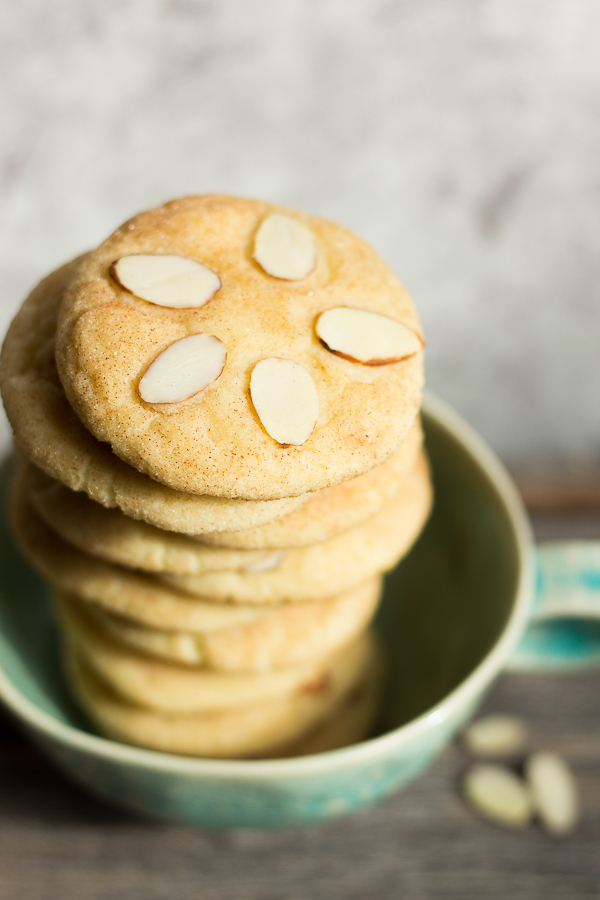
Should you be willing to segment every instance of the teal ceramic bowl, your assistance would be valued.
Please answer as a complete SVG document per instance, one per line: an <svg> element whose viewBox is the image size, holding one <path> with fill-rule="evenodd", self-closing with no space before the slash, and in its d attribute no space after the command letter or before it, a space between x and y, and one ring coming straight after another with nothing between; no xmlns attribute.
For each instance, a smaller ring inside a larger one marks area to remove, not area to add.
<svg viewBox="0 0 600 900"><path fill-rule="evenodd" d="M338 751L279 761L231 761L188 758L134 748L97 736L70 700L58 666L56 634L46 586L19 555L3 520L0 596L0 696L41 750L76 782L104 798L134 810L174 820L211 827L276 827L317 820L353 811L402 787L427 767L472 712L499 671L506 664L525 627L533 594L532 546L528 524L520 500L502 467L472 431L440 402L429 398L423 411L427 445L433 468L436 500L433 515L413 551L386 580L385 598L376 622L390 657L390 682L378 737ZM542 630L522 658L536 661L545 640ZM7 471L2 479L2 511L6 511Z"/></svg>

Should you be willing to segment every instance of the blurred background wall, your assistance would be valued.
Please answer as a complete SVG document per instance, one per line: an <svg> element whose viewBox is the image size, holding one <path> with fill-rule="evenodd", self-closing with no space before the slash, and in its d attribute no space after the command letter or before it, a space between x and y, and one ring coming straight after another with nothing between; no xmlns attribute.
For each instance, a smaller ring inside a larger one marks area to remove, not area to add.
<svg viewBox="0 0 600 900"><path fill-rule="evenodd" d="M592 464L600 458L600 6L597 0L96 0L7 0L0 6L1 128L0 184L1 330L5 329L27 291L53 266L96 244L131 214L179 194L218 191L270 199L337 220L364 236L386 258L416 298L427 332L428 385L459 408L513 466L549 465L558 460ZM8 443L8 428L3 421L0 442Z"/></svg>

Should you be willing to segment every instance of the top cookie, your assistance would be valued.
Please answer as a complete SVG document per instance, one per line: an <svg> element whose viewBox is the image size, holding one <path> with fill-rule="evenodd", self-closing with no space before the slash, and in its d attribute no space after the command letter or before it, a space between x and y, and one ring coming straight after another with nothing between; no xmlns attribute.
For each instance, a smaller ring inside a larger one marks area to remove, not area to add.
<svg viewBox="0 0 600 900"><path fill-rule="evenodd" d="M260 202L220 196L186 197L134 217L80 262L65 293L58 322L56 356L60 377L69 401L87 428L124 460L161 483L182 491L256 500L294 496L336 484L363 473L387 458L404 438L417 417L422 387L422 357L419 321L410 298L391 271L364 242L336 224Z"/></svg>

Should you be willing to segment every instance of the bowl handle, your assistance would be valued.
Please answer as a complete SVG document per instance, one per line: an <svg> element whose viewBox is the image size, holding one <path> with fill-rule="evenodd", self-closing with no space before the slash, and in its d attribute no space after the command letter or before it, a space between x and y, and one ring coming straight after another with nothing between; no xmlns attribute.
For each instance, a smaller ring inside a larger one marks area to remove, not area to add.
<svg viewBox="0 0 600 900"><path fill-rule="evenodd" d="M508 665L511 670L566 671L600 666L600 541L569 541L545 543L535 549L536 583L529 624Z"/></svg>

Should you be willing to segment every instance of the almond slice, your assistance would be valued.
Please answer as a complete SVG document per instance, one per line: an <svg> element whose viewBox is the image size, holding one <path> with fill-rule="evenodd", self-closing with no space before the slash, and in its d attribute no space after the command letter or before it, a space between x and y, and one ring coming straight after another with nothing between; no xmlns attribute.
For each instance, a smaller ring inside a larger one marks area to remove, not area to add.
<svg viewBox="0 0 600 900"><path fill-rule="evenodd" d="M139 392L142 399L149 403L175 403L187 399L205 388L219 377L225 365L226 357L226 349L222 342L212 335L201 333L178 340L161 353L148 368L139 383Z"/></svg>
<svg viewBox="0 0 600 900"><path fill-rule="evenodd" d="M143 299L157 305L173 308L198 308L207 303L221 287L221 281L215 273L197 261L184 257L169 255L150 255L138 254L120 258L113 262L109 270L112 278L125 289Z"/></svg>
<svg viewBox="0 0 600 900"><path fill-rule="evenodd" d="M258 416L267 433L280 444L301 445L310 437L317 421L319 409L319 403L317 391L309 372L300 364L288 359L268 358L257 363L252 372L250 383L251 398Z"/></svg>
<svg viewBox="0 0 600 900"><path fill-rule="evenodd" d="M493 757L510 756L522 750L527 740L527 733L524 723L519 719L513 716L502 714L491 714L480 718L470 724L463 734L463 740L466 750L475 756L486 757Z"/></svg>
<svg viewBox="0 0 600 900"><path fill-rule="evenodd" d="M511 827L523 827L530 822L532 814L531 798L526 785L517 775L507 768L495 765L482 765L473 766L466 774L463 783L464 796L476 810L486 817Z"/></svg>
<svg viewBox="0 0 600 900"><path fill-rule="evenodd" d="M254 244L254 258L267 274L277 278L288 280L300 280L306 278L316 266L316 240L314 234L300 222L288 216L277 213L273 213L264 219L257 231Z"/></svg>
<svg viewBox="0 0 600 900"><path fill-rule="evenodd" d="M555 835L566 835L574 829L579 819L579 804L577 788L572 773L562 758L548 751L533 753L528 759L525 766L525 772L531 791L535 810L546 830Z"/></svg>
<svg viewBox="0 0 600 900"><path fill-rule="evenodd" d="M372 366L384 365L398 362L414 355L421 350L424 344L420 336L407 326L395 320L383 315L364 310L346 307L340 307L327 310L318 317L316 328L317 335L327 350L350 361Z"/></svg>

